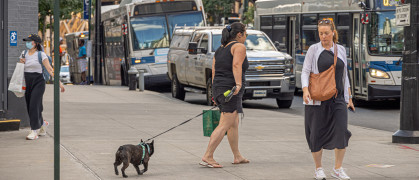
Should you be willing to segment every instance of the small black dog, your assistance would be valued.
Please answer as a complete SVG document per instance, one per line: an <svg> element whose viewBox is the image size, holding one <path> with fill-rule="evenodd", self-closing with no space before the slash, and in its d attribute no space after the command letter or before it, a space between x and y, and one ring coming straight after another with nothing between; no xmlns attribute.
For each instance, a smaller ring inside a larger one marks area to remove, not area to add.
<svg viewBox="0 0 419 180"><path fill-rule="evenodd" d="M150 143L144 143L141 139L141 143L138 145L131 145L131 144L120 146L116 153L116 158L114 164L115 174L119 176L119 173L117 167L123 163L123 167L121 169L123 178L127 178L128 177L125 173L125 169L129 166L129 163L132 163L136 170L139 176L140 175L141 175L148 170L148 163L151 156L153 155L154 151L154 140ZM140 172L139 165L143 164L144 166L144 170Z"/></svg>

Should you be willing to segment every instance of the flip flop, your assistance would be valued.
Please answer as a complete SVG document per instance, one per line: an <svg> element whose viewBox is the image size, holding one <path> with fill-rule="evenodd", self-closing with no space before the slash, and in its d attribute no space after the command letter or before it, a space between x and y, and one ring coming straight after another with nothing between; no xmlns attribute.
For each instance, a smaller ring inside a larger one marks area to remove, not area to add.
<svg viewBox="0 0 419 180"><path fill-rule="evenodd" d="M246 164L251 162L247 159L245 159L237 163L232 162L232 164Z"/></svg>
<svg viewBox="0 0 419 180"><path fill-rule="evenodd" d="M199 165L211 168L222 168L222 166L220 167L213 166L216 165L220 166L221 165L217 163L211 164L204 161L201 161L199 164Z"/></svg>

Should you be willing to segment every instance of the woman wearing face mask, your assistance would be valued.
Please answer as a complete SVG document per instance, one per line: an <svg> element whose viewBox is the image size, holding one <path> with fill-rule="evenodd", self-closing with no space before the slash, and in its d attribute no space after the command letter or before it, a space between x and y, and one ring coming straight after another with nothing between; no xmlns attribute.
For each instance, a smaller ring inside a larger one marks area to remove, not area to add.
<svg viewBox="0 0 419 180"><path fill-rule="evenodd" d="M337 59L335 69L335 78L337 95L328 100L320 102L320 105L306 105L305 108L305 126L306 138L316 166L315 173L315 179L324 179L326 178L321 161L323 149L335 150L335 165L332 171L332 176L338 179L350 179L343 169L342 165L346 148L352 133L347 129L348 121L347 108L355 109L351 97L350 84L348 76L346 53L346 49L342 46L336 44L338 40L338 35L332 19L323 19L318 22L318 31L321 42L315 44L310 47L307 52L304 63L301 78L303 90L303 100L308 104L311 99L310 93L308 89L310 73L318 74L325 71L334 65L334 56L337 52ZM337 46L336 51L334 46Z"/></svg>
<svg viewBox="0 0 419 180"><path fill-rule="evenodd" d="M40 37L36 34L32 34L28 37L23 39L23 41L26 41L26 46L28 50L23 51L20 57L20 63L25 63L24 74L26 85L26 89L25 96L28 113L30 121L31 130L29 134L26 138L28 140L32 140L36 139L40 136L46 135L46 128L48 124L47 122L43 120L42 114L43 108L42 101L46 82L42 73L42 66L44 66L52 78L53 76L53 69L50 64L47 55L43 52L40 44L42 41ZM65 92L65 88L60 81L60 86L61 92ZM39 54L37 53L41 53L42 60L42 64L40 64L39 59Z"/></svg>

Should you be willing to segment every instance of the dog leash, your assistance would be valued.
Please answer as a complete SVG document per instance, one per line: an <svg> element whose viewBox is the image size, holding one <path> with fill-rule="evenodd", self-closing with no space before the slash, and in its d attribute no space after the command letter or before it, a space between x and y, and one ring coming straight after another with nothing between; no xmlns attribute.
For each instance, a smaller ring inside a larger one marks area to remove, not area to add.
<svg viewBox="0 0 419 180"><path fill-rule="evenodd" d="M204 114L204 112L203 112L199 114L198 115L183 122L163 132L153 137L148 139L145 141L143 142L147 142L157 137L170 131L180 126L185 124L194 119ZM215 109L216 108L220 106L217 106L219 105L215 106L208 110L208 111L211 110Z"/></svg>
<svg viewBox="0 0 419 180"><path fill-rule="evenodd" d="M172 130L180 126L185 124L194 119L204 114L204 111L196 116L185 121L169 129L153 137L148 139L145 141L143 142L147 142L155 138ZM225 102L229 102L233 96L234 93L236 89L236 86L235 86L230 90L228 90L223 94L225 98ZM222 105L217 104L217 105L213 107L208 110L209 111L221 106Z"/></svg>

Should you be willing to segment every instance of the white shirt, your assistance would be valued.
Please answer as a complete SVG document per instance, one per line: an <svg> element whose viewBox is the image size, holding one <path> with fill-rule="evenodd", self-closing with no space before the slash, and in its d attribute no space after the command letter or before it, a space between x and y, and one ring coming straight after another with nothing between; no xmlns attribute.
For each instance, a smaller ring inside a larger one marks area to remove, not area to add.
<svg viewBox="0 0 419 180"><path fill-rule="evenodd" d="M42 66L39 62L38 57L38 51L35 51L35 53L31 55L29 55L29 49L25 55L25 59L26 59L24 68L24 72L29 72L34 73L32 72L38 73L42 73ZM47 55L43 52L41 52L42 61L48 61L48 59ZM24 51L23 51L20 56L19 58L23 58L22 56L24 53Z"/></svg>
<svg viewBox="0 0 419 180"><path fill-rule="evenodd" d="M318 65L318 60L320 55L325 49L321 44L321 42L320 42L310 46L305 57L304 63L303 66L301 78L302 88L307 87L308 87L309 83L309 78L311 71L315 74L319 74ZM346 103L349 103L349 94L348 89L350 86L347 69L347 64L346 51L345 47L341 46L342 45L337 45L338 53L338 57L343 61L345 66L344 71L343 79L344 85L344 95ZM333 45L330 50L334 53L334 45Z"/></svg>

